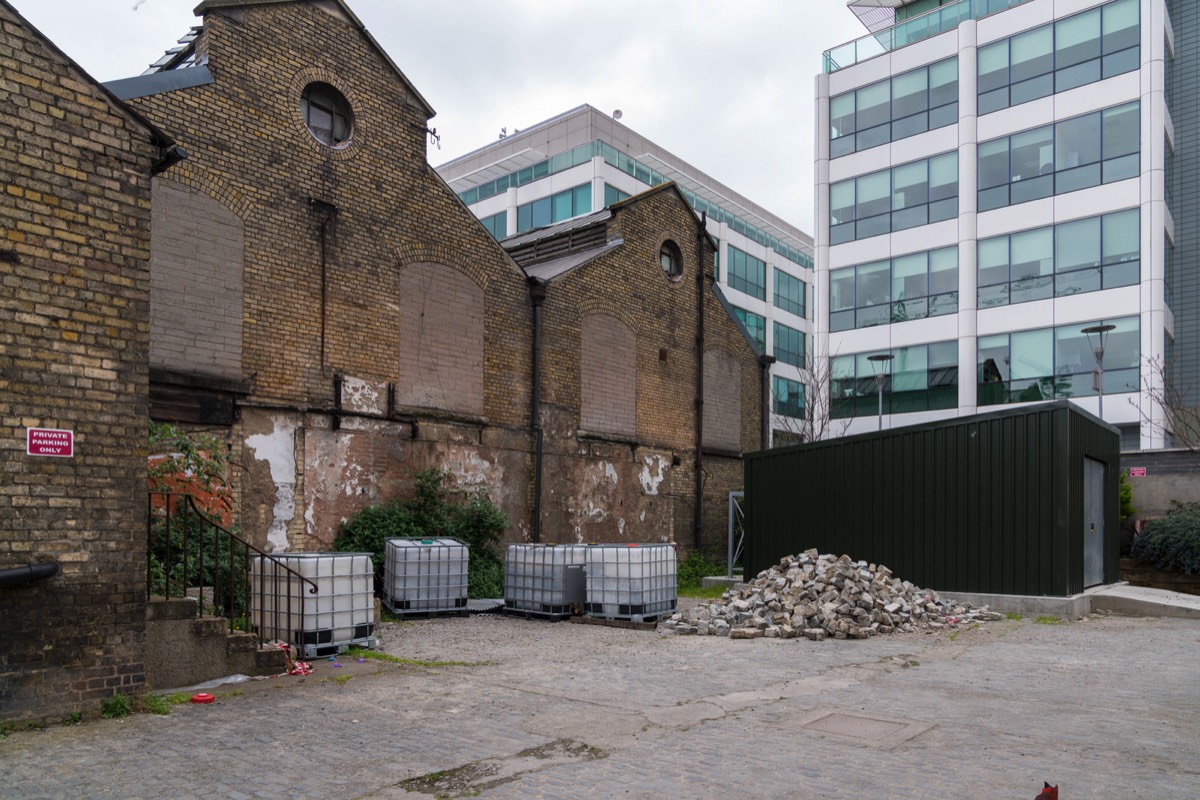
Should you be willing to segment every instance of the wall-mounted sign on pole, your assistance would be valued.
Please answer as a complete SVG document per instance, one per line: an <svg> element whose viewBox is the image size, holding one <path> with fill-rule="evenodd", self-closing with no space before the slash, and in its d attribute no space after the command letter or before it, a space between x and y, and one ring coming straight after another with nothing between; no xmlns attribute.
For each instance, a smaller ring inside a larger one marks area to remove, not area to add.
<svg viewBox="0 0 1200 800"><path fill-rule="evenodd" d="M28 428L27 433L27 447L26 452L28 456L74 457L74 433L70 430L35 428Z"/></svg>

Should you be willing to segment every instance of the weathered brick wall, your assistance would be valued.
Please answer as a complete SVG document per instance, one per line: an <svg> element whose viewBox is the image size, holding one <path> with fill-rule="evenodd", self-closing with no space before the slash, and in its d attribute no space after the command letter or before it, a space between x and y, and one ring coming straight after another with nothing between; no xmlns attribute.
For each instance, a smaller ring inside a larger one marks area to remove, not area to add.
<svg viewBox="0 0 1200 800"><path fill-rule="evenodd" d="M711 348L704 352L704 440L708 447L740 452L742 416L741 399L741 365L735 356L723 349Z"/></svg>
<svg viewBox="0 0 1200 800"><path fill-rule="evenodd" d="M544 309L542 421L547 432L543 532L545 541L675 541L688 549L694 544L694 523L698 313L696 280L702 266L697 240L700 224L677 192L670 188L640 196L618 208L609 228L609 239L622 238L624 245L549 283ZM758 366L754 352L711 291L712 255L710 240L703 239L705 352L721 353L715 361L727 360L721 373L732 385L705 382L718 400L716 444L706 435L707 446L735 452L757 449L758 403ZM636 376L636 389L624 399L636 399L636 438L608 435L579 424L584 401L580 388L616 378L611 372L583 375L592 363L583 355L584 323L601 315L621 322L634 336L620 355ZM706 453L702 475L704 544L718 550L724 545L725 493L742 485L740 460ZM682 277L672 279L661 270L659 255L663 241L675 241L682 255ZM742 412L736 420L727 416L736 404Z"/></svg>
<svg viewBox="0 0 1200 800"><path fill-rule="evenodd" d="M191 156L170 178L223 205L244 222L240 378L250 387L231 435L239 462L234 481L242 529L258 544L295 550L328 546L340 522L367 505L409 490L413 471L429 465L447 465L461 483L487 489L516 523L528 519L529 449L530 305L523 275L426 162L427 117L422 101L351 22L311 4L293 3L208 11L200 44L215 80L209 85L140 98L133 103L154 121L176 132ZM336 150L319 143L305 128L299 104L304 87L314 80L332 85L347 98L354 116L350 145ZM351 408L350 385L374 395L375 401ZM333 430L337 377L343 378L343 409ZM336 208L336 215L310 204L311 197ZM395 397L390 415L387 400L389 384Z"/></svg>
<svg viewBox="0 0 1200 800"><path fill-rule="evenodd" d="M581 400L580 427L585 430L634 436L636 432L637 383L635 362L628 355L636 351L636 337L631 329L618 319L604 314L594 313L583 317L581 325Z"/></svg>
<svg viewBox="0 0 1200 800"><path fill-rule="evenodd" d="M174 370L185 364L190 371L234 379L241 379L242 331L242 262L244 243L243 222L238 215L204 193L162 175L152 181L151 314L150 366Z"/></svg>
<svg viewBox="0 0 1200 800"><path fill-rule="evenodd" d="M484 375L483 371L485 302L483 290L466 275L434 264L411 264L399 271L396 302L400 305L399 340L404 348L395 359L398 371L397 402L407 407L436 408L478 415L484 414Z"/></svg>
<svg viewBox="0 0 1200 800"><path fill-rule="evenodd" d="M1200 453L1181 449L1176 450L1142 451L1129 451L1121 453L1121 468L1132 488L1132 501L1138 518L1162 517L1178 503L1200 502ZM1140 468L1146 471L1144 475L1130 476L1130 468Z"/></svg>
<svg viewBox="0 0 1200 800"><path fill-rule="evenodd" d="M150 133L4 4L0 5L0 213L0 570L53 559L62 568L54 578L0 589L0 719L47 717L96 708L104 697L135 691L144 680L141 645L145 622L145 467L149 278L150 169L157 152ZM24 439L29 426L74 430L76 452L73 458L28 457Z"/></svg>

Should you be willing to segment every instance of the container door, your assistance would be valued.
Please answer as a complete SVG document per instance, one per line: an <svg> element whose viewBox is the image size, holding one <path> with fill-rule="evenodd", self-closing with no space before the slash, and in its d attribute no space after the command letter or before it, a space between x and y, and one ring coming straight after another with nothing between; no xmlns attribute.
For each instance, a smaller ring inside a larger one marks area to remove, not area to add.
<svg viewBox="0 0 1200 800"><path fill-rule="evenodd" d="M1085 458L1084 493L1084 559L1083 584L1085 588L1104 583L1105 499L1105 481L1106 465L1102 462L1089 458Z"/></svg>

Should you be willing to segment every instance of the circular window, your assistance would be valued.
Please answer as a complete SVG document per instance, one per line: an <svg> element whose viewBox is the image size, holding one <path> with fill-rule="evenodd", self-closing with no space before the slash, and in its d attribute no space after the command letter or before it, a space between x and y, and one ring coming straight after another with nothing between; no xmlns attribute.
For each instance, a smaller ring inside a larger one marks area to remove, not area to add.
<svg viewBox="0 0 1200 800"><path fill-rule="evenodd" d="M662 245L660 249L660 263L663 270L666 275L671 278L677 278L681 275L682 271L681 255L678 247L672 240L667 240Z"/></svg>
<svg viewBox="0 0 1200 800"><path fill-rule="evenodd" d="M301 110L305 124L310 133L321 143L334 148L346 146L349 142L352 134L353 119L348 102L338 90L326 83L313 82L304 88L301 100Z"/></svg>

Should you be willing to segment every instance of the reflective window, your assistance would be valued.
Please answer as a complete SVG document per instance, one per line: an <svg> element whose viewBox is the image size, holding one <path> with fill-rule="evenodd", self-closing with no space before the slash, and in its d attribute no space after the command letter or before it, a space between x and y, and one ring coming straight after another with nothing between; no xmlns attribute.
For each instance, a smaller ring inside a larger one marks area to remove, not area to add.
<svg viewBox="0 0 1200 800"><path fill-rule="evenodd" d="M1083 335L1082 328L1111 323L1116 327L1107 334L1104 344L1104 390L1105 394L1138 392L1140 349L1138 316L1118 319L1076 323L1050 328L978 337L978 402L980 406L1096 395L1095 381L1097 334Z"/></svg>
<svg viewBox="0 0 1200 800"><path fill-rule="evenodd" d="M758 345L760 353L766 353L766 346L765 317L735 306L734 310L736 315L747 330L751 337Z"/></svg>
<svg viewBox="0 0 1200 800"><path fill-rule="evenodd" d="M678 278L682 273L682 263L681 254L678 246L672 240L667 240L662 245L660 249L660 265L665 274L671 278Z"/></svg>
<svg viewBox="0 0 1200 800"><path fill-rule="evenodd" d="M830 185L830 203L831 215L830 242L836 244L862 239L953 218L958 215L958 164L956 151L929 158Z"/></svg>
<svg viewBox="0 0 1200 800"><path fill-rule="evenodd" d="M978 211L985 211L1134 177L1139 171L1140 105L1134 102L981 143L978 148Z"/></svg>
<svg viewBox="0 0 1200 800"><path fill-rule="evenodd" d="M601 140L594 140L461 192L458 197L468 206L505 192L510 188L527 184L589 162L592 158L599 157L609 164L648 186L657 186L669 181L665 176ZM703 213L716 221L726 223L735 230L756 242L770 248L788 260L811 269L814 265L811 254L767 233L733 213L684 187L678 186L686 201L699 213ZM623 199L629 195L613 188L611 195L606 188L605 206L611 205L610 198Z"/></svg>
<svg viewBox="0 0 1200 800"><path fill-rule="evenodd" d="M978 111L981 115L1139 69L1139 0L1116 0L1105 5L978 48Z"/></svg>
<svg viewBox="0 0 1200 800"><path fill-rule="evenodd" d="M499 240L507 237L507 211L502 211L497 214L481 219L483 225L495 239Z"/></svg>
<svg viewBox="0 0 1200 800"><path fill-rule="evenodd" d="M1140 277L1140 213L1137 208L1105 215L982 240L978 244L978 308L986 308L1137 284Z"/></svg>
<svg viewBox="0 0 1200 800"><path fill-rule="evenodd" d="M774 274L774 306L803 318L806 314L806 287L804 282L799 278L775 267Z"/></svg>
<svg viewBox="0 0 1200 800"><path fill-rule="evenodd" d="M348 101L337 89L327 83L315 82L307 85L301 95L301 111L306 127L315 139L323 144L336 148L348 146L354 122Z"/></svg>
<svg viewBox="0 0 1200 800"><path fill-rule="evenodd" d="M780 362L801 368L805 367L805 337L803 332L777 322L773 326L774 350L773 355Z"/></svg>
<svg viewBox="0 0 1200 800"><path fill-rule="evenodd" d="M954 246L931 251L921 252L869 264L830 271L830 330L834 332L950 314L958 311L958 248Z"/></svg>
<svg viewBox="0 0 1200 800"><path fill-rule="evenodd" d="M630 195L623 191L606 183L605 188L604 207L606 208L622 200L627 199Z"/></svg>
<svg viewBox="0 0 1200 800"><path fill-rule="evenodd" d="M883 413L888 414L954 408L958 402L958 343L953 341L891 349L892 360L885 362L883 381ZM836 418L876 415L879 409L879 383L876 377L880 365L868 359L879 350L866 353L834 357L831 361L831 391L830 414Z"/></svg>
<svg viewBox="0 0 1200 800"><path fill-rule="evenodd" d="M956 123L958 118L958 71L957 58L951 58L830 98L830 119L831 159Z"/></svg>
<svg viewBox="0 0 1200 800"><path fill-rule="evenodd" d="M797 381L778 376L772 376L772 407L773 413L794 418L804 418L804 400L803 385Z"/></svg>
<svg viewBox="0 0 1200 800"><path fill-rule="evenodd" d="M591 212L591 183L586 183L517 207L517 233L556 223Z"/></svg>
<svg viewBox="0 0 1200 800"><path fill-rule="evenodd" d="M746 253L733 246L727 246L728 254L726 268L727 283L729 287L761 300L766 300L766 262Z"/></svg>

